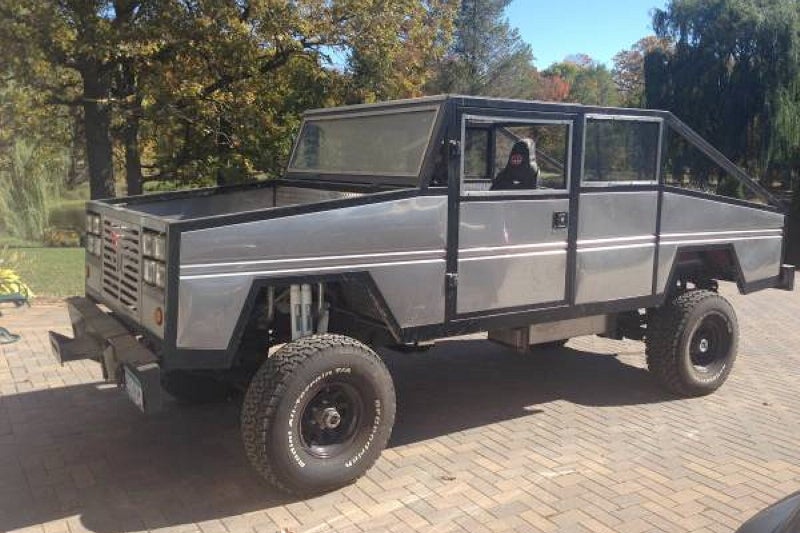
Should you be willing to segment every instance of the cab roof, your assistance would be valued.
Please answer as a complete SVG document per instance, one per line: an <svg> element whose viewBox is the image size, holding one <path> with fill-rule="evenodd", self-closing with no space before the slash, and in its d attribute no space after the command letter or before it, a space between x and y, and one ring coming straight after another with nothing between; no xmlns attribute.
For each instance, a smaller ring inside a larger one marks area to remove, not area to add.
<svg viewBox="0 0 800 533"><path fill-rule="evenodd" d="M438 95L363 104L356 104L325 108L312 109L305 112L303 116L310 117L331 114L408 107L420 105L440 105L444 103L451 102L463 107L467 107L524 111L559 112L564 113L595 113L612 114L631 116L655 116L664 118L672 114L668 111L649 109L595 106L572 103L479 96L474 96L454 94L442 94Z"/></svg>

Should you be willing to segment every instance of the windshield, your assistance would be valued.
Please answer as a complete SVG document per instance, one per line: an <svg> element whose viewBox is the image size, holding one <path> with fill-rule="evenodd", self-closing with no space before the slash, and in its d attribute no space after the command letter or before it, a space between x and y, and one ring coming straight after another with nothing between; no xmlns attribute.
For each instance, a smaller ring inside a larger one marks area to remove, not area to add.
<svg viewBox="0 0 800 533"><path fill-rule="evenodd" d="M392 111L367 112L307 118L304 123L289 168L289 172L321 174L340 174L403 177L415 177L419 174L434 125L438 106Z"/></svg>

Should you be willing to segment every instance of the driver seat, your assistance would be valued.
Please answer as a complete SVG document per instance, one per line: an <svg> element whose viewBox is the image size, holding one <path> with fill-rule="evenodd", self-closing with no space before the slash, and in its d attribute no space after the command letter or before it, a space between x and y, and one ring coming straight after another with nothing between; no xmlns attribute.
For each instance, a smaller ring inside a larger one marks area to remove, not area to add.
<svg viewBox="0 0 800 533"><path fill-rule="evenodd" d="M524 139L516 142L513 146L506 166L497 176L494 181L490 190L494 191L503 190L528 190L537 188L537 180L539 172L535 159L530 155L535 152L535 145L532 139Z"/></svg>

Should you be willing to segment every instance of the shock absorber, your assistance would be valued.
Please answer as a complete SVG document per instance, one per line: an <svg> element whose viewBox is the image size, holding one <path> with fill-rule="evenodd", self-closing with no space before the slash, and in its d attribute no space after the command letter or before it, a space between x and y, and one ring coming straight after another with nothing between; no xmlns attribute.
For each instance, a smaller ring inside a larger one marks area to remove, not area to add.
<svg viewBox="0 0 800 533"><path fill-rule="evenodd" d="M295 284L290 286L291 329L292 335L292 340L294 340L313 334L314 330L313 326L312 305L313 300L311 284Z"/></svg>

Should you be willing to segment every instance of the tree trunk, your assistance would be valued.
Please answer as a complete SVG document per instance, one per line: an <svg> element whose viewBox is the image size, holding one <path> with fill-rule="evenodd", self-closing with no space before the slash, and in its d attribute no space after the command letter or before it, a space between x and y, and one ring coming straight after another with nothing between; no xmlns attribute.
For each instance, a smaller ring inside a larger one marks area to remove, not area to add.
<svg viewBox="0 0 800 533"><path fill-rule="evenodd" d="M111 107L109 99L110 85L110 76L97 61L89 59L85 61L80 70L82 76L84 96L83 104L85 125L86 153L88 162L90 185L90 195L92 199L115 197L115 186L113 172L112 142L110 136L111 114Z"/></svg>
<svg viewBox="0 0 800 533"><path fill-rule="evenodd" d="M130 196L142 194L142 181L141 156L138 144L139 120L138 114L133 113L128 119L122 133L125 152L125 164L126 176L127 196Z"/></svg>
<svg viewBox="0 0 800 533"><path fill-rule="evenodd" d="M141 156L139 148L138 139L140 124L142 98L138 89L135 63L128 57L120 63L121 68L117 71L118 77L115 84L118 98L125 102L123 115L124 123L121 129L121 139L124 147L126 180L126 194L130 196L142 194L142 179Z"/></svg>
<svg viewBox="0 0 800 533"><path fill-rule="evenodd" d="M78 107L69 107L71 126L71 131L69 143L69 162L68 175L65 183L68 189L73 189L81 182L81 177L79 174L79 161L82 156L82 152L81 148L82 144L81 139L83 135L81 124L82 120L82 114Z"/></svg>
<svg viewBox="0 0 800 533"><path fill-rule="evenodd" d="M229 146L225 132L226 126L229 124L220 116L218 116L217 123L217 130L215 138L216 149L218 158L217 162L216 181L216 187L222 187L228 184L225 172L225 165L227 161L227 154L229 151Z"/></svg>

